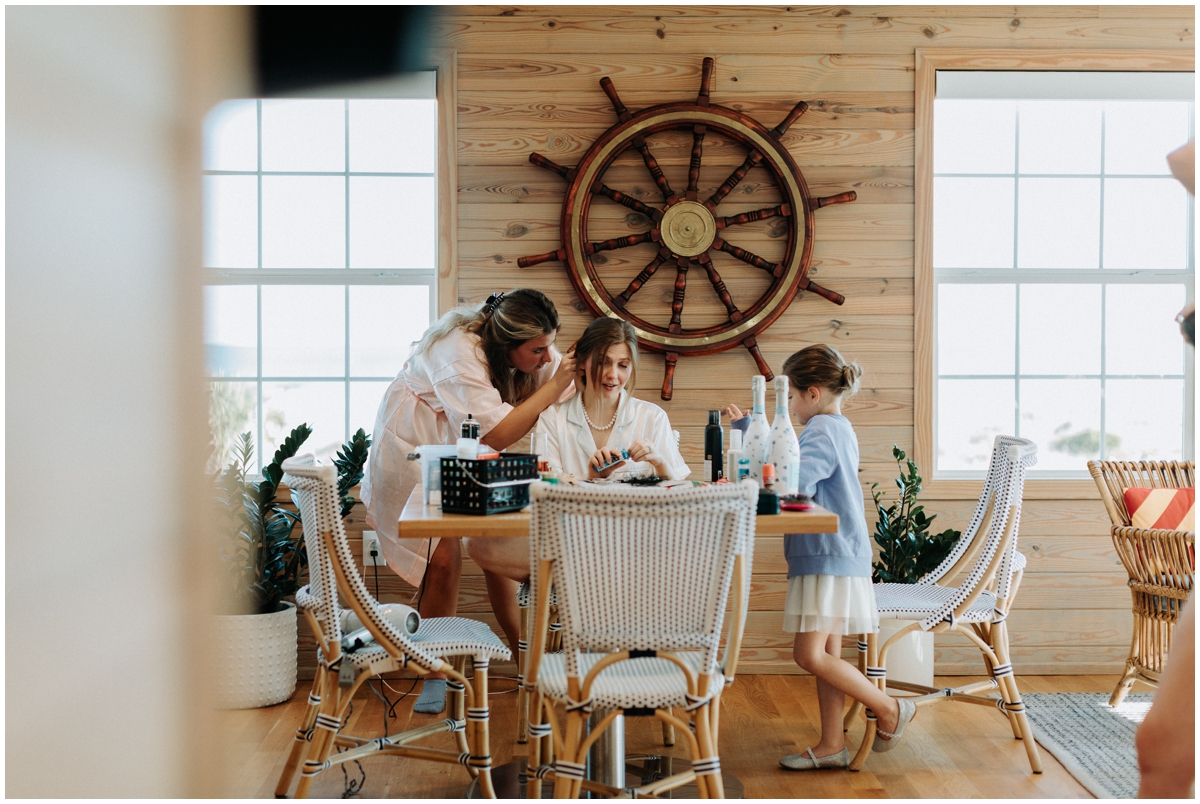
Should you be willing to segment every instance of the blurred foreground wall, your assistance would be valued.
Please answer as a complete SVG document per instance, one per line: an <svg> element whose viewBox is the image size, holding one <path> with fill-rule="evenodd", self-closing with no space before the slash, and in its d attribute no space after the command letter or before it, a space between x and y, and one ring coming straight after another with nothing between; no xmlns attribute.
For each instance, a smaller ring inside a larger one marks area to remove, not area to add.
<svg viewBox="0 0 1200 804"><path fill-rule="evenodd" d="M210 719L201 703L197 641L206 590L195 517L206 430L201 340L199 143L202 114L221 97L247 92L247 19L242 9L166 7L8 7L6 19L6 795L16 797L74 796L105 797L206 795L219 792L220 774L203 752Z"/></svg>

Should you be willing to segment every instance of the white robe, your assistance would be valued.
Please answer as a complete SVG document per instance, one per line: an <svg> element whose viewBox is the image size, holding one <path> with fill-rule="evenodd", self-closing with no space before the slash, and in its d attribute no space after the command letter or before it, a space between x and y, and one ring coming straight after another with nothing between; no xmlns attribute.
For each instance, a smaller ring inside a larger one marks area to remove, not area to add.
<svg viewBox="0 0 1200 804"><path fill-rule="evenodd" d="M438 539L398 539L398 520L405 504L421 477L420 462L406 460L422 444L454 444L459 436L461 423L469 414L480 423L480 437L484 437L513 410L513 405L503 402L491 379L479 337L458 328L429 347L424 355L412 356L388 388L379 407L361 491L368 526L378 532L383 554L389 567L413 586L419 585ZM537 373L538 388L553 377L563 356L551 346L552 360ZM574 392L571 385L561 399Z"/></svg>
<svg viewBox="0 0 1200 804"><path fill-rule="evenodd" d="M547 461L553 469L583 478L588 477L588 464L598 448L590 428L583 417L582 394L575 394L570 400L553 405L540 415L537 427L537 450L540 458ZM622 390L616 420L605 445L615 450L628 449L634 442L644 438L650 440L666 465L667 479L678 480L686 478L691 472L677 448L667 414L655 404L631 397ZM651 463L628 461L609 476L646 474L654 471Z"/></svg>

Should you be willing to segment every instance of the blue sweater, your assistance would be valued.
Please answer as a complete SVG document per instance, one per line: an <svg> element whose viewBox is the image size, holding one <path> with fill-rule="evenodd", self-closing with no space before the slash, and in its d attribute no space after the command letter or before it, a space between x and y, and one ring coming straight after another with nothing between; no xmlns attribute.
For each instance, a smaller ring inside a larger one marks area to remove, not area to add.
<svg viewBox="0 0 1200 804"><path fill-rule="evenodd" d="M827 575L857 577L871 577L872 552L865 515L865 499L858 479L859 453L857 437L849 421L844 416L823 414L812 417L799 437L800 456L799 491L812 497L817 504L839 516L839 532L826 534L790 534L783 537L789 577L804 575ZM740 429L749 425L747 417L733 424Z"/></svg>

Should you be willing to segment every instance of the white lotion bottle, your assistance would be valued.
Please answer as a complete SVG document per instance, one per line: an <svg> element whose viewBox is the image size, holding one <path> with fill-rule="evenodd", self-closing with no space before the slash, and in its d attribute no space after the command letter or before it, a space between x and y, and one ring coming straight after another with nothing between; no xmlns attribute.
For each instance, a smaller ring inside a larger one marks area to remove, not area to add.
<svg viewBox="0 0 1200 804"><path fill-rule="evenodd" d="M781 494L796 494L799 490L799 475L800 455L797 435L790 420L789 401L789 380L787 376L777 376L775 380L776 410L773 423L770 430L766 455L764 462L775 464L775 490Z"/></svg>
<svg viewBox="0 0 1200 804"><path fill-rule="evenodd" d="M764 375L754 375L752 379L753 406L749 426L744 438L743 447L750 468L749 477L761 486L762 482L762 466L765 460L770 428L765 412L766 379Z"/></svg>
<svg viewBox="0 0 1200 804"><path fill-rule="evenodd" d="M726 466L725 477L732 483L740 482L737 472L738 468L738 461L744 456L743 445L743 435L742 431L731 427L730 436L730 445L726 455Z"/></svg>

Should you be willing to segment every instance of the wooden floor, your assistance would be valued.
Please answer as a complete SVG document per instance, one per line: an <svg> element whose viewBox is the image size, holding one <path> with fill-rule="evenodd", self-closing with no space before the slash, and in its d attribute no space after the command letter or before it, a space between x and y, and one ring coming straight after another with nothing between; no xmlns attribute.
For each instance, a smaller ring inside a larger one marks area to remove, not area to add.
<svg viewBox="0 0 1200 804"><path fill-rule="evenodd" d="M894 752L872 755L861 772L835 771L788 773L777 766L779 756L800 752L817 741L819 717L813 677L809 676L741 675L723 697L720 745L722 768L740 778L748 798L1089 798L1088 794L1048 752L1041 750L1044 774L1031 775L1022 743L1013 739L1007 720L998 712L970 705L947 703L922 708ZM271 797L302 713L310 682L302 682L290 702L269 708L225 713L228 795L235 797ZM462 767L377 756L361 763L366 775L363 798L461 798L469 778ZM515 745L515 692L501 692L492 696L492 749L495 765L525 754L525 746ZM1020 676L1021 692L1111 692L1117 676ZM682 744L664 750L657 720L630 718L627 729L627 752L687 756ZM368 737L381 735L384 707L377 697L364 689L349 720L350 733ZM412 694L396 708L396 718L388 721L389 734L443 718L411 714ZM313 786L312 797L338 798L344 791L343 772L337 767L323 774ZM939 685L961 685L969 679L956 677L937 680ZM854 747L862 737L861 724L847 736ZM430 744L452 746L450 735L439 735ZM495 690L512 690L513 681L498 680ZM391 681L392 685L406 691L410 681ZM351 763L348 770L357 778L357 768Z"/></svg>

